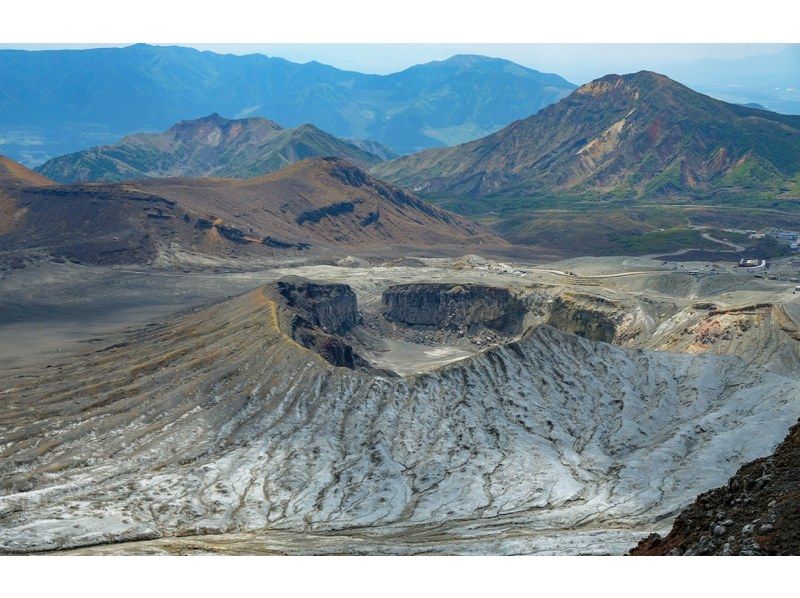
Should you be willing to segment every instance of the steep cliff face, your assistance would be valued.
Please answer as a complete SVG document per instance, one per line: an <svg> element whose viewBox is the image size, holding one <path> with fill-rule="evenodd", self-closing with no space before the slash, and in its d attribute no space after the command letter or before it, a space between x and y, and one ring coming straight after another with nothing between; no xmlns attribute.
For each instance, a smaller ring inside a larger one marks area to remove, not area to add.
<svg viewBox="0 0 800 598"><path fill-rule="evenodd" d="M348 285L339 283L331 283L325 284L315 283L299 277L289 276L283 278L276 283L275 288L286 301L287 306L293 308L304 315L314 326L319 326L325 333L343 333L355 326L358 320L358 311L356 295Z"/></svg>
<svg viewBox="0 0 800 598"><path fill-rule="evenodd" d="M770 456L756 460L742 467L724 486L700 495L694 503L679 515L670 533L663 539L656 533L643 540L630 553L635 555L800 555L800 509L797 502L800 497L800 422L790 430L787 437Z"/></svg>
<svg viewBox="0 0 800 598"><path fill-rule="evenodd" d="M385 315L388 320L411 326L424 326L455 331L460 330L466 331L482 326L498 331L513 333L520 332L526 311L525 304L507 289L482 285L470 284L448 285L450 284L421 284L395 285L386 290L383 295L383 303L385 307Z"/></svg>
<svg viewBox="0 0 800 598"><path fill-rule="evenodd" d="M266 289L266 293L277 300L280 325L285 333L304 347L316 352L333 365L352 369L368 366L367 362L358 355L350 343L341 336L351 330L358 322L359 318L356 295L347 284L318 284L299 277L290 276L283 278Z"/></svg>

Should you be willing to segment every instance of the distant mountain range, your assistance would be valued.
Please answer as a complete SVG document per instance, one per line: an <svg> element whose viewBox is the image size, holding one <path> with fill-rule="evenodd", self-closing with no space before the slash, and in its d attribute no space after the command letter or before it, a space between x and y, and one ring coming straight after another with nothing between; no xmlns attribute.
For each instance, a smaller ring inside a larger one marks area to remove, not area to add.
<svg viewBox="0 0 800 598"><path fill-rule="evenodd" d="M299 64L258 54L242 56L217 54L178 46L152 46L140 44L123 48L39 51L1 50L0 59L0 151L33 166L57 155L115 142L122 136L143 131L160 131L179 121L199 118L214 112L232 117L265 116L291 129L308 122L338 137L376 141L401 154L474 139L531 114L567 95L576 87L558 75L542 73L505 60L465 55L417 66L386 76L344 71L315 62Z"/></svg>
<svg viewBox="0 0 800 598"><path fill-rule="evenodd" d="M744 104L757 103L770 110L788 114L800 114L800 45L793 45L777 53L756 55L735 59L725 59L705 58L682 64L671 65L663 71L674 79L691 87L696 90L727 102Z"/></svg>
<svg viewBox="0 0 800 598"><path fill-rule="evenodd" d="M117 144L97 147L52 159L36 168L38 172L56 181L64 183L92 181L114 182L155 177L197 177L212 176L242 178L253 177L277 170L288 164L312 157L337 157L346 159L363 168L381 162L382 158L307 124L293 129L285 129L276 123L260 117L230 120L214 114L201 119L180 122L162 133L143 133L125 137ZM376 142L366 142L363 146L385 155L392 155L391 151Z"/></svg>
<svg viewBox="0 0 800 598"><path fill-rule="evenodd" d="M614 199L703 198L714 200L798 192L800 165L800 118L726 103L698 93L662 75L645 71L628 75L609 75L582 86L565 99L486 137L450 148L433 149L374 166L374 175L429 196L565 198L575 201Z"/></svg>

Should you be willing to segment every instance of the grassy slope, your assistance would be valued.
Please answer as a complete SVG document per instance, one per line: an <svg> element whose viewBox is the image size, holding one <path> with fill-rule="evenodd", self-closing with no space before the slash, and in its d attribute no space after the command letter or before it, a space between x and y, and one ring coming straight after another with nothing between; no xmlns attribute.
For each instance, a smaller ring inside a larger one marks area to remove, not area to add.
<svg viewBox="0 0 800 598"><path fill-rule="evenodd" d="M683 247L712 248L690 225L730 228L795 227L800 223L800 121L799 117L760 112L714 100L658 75L642 73L621 77L609 76L587 85L566 99L483 140L445 150L434 150L377 167L389 177L402 176L402 184L417 186L429 181L428 196L448 209L485 221L514 242L546 245L569 254L577 252L646 253ZM592 159L578 159L576 149L590 147L589 140L597 141ZM607 131L624 120L624 130L619 145Z"/></svg>
<svg viewBox="0 0 800 598"><path fill-rule="evenodd" d="M745 237L722 229L761 229L774 226L800 229L800 202L787 200L753 201L752 205L709 205L698 202L692 203L657 204L623 201L572 203L561 199L532 201L528 198L518 198L510 202L496 205L473 201L445 201L440 203L455 211L465 213L489 226L513 243L546 247L566 255L641 255L676 251L688 248L726 250L725 246L702 237L700 232L708 232L716 239L725 239L748 248L753 245ZM775 257L783 252L777 247L758 247L764 257ZM697 231L696 226L710 227L704 231Z"/></svg>
<svg viewBox="0 0 800 598"><path fill-rule="evenodd" d="M763 192L744 193L724 188L700 197L675 196L651 201L645 199L613 198L587 193L576 195L466 198L436 197L428 199L452 211L463 214L489 225L511 242L530 245L541 245L568 255L645 254L689 248L708 249L726 249L720 245L702 238L691 226L705 226L717 229L761 229L769 227L800 228L800 174L790 181L783 194ZM744 165L742 171L732 176L750 176L753 165ZM774 257L778 252L772 247L764 255ZM716 238L731 237L726 233Z"/></svg>

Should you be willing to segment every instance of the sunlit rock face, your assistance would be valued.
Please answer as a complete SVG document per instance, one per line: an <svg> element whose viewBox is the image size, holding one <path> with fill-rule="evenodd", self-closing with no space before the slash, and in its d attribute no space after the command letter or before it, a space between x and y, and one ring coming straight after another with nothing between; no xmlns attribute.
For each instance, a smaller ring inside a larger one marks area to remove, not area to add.
<svg viewBox="0 0 800 598"><path fill-rule="evenodd" d="M384 292L383 299L387 319L410 326L424 326L442 329L469 329L482 326L500 331L519 332L525 315L525 305L506 288L472 284L429 284L419 283L414 284L392 286Z"/></svg>

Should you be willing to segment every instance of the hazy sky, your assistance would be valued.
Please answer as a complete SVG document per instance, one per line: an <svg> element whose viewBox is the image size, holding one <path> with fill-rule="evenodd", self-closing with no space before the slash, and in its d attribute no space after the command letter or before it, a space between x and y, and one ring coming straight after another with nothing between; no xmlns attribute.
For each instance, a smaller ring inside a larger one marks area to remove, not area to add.
<svg viewBox="0 0 800 598"><path fill-rule="evenodd" d="M388 73L398 71L415 64L442 59L461 53L472 53L504 58L541 71L558 73L574 83L579 84L609 73L625 73L646 69L658 71L668 66L708 57L730 59L760 54L773 54L786 48L789 44L177 44L224 53L259 53L282 57L295 62L317 61L344 69L370 73ZM62 44L0 45L0 47L39 49L111 46L120 44L86 44L78 46Z"/></svg>

